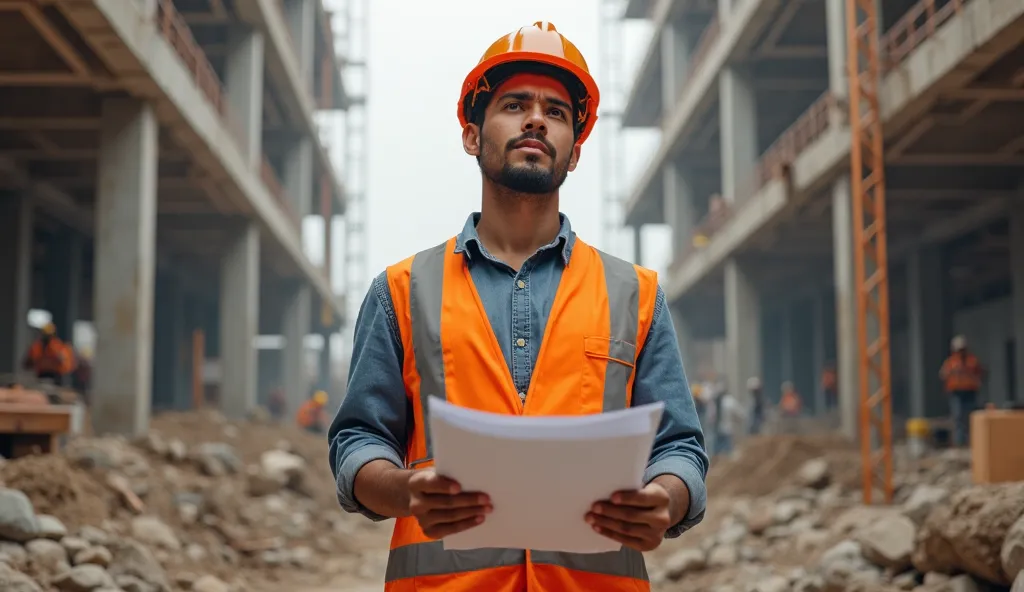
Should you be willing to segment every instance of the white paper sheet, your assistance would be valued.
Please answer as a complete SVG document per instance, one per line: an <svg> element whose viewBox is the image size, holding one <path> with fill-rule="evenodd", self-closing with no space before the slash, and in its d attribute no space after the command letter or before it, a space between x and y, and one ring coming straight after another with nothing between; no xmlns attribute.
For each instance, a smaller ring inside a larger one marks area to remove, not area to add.
<svg viewBox="0 0 1024 592"><path fill-rule="evenodd" d="M487 413L458 407L433 397L427 401L436 471L459 482L465 491L480 491L490 496L494 509L481 525L444 539L445 549L467 549L495 547L586 553L614 551L622 545L595 533L584 517L594 502L609 497L614 491L640 488L664 405L660 403L595 415L560 417L527 417Z"/></svg>

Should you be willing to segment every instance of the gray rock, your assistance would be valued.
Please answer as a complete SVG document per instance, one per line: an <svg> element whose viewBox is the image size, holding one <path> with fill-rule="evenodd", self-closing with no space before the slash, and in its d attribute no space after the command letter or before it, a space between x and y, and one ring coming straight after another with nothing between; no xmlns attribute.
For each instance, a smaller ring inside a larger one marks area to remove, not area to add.
<svg viewBox="0 0 1024 592"><path fill-rule="evenodd" d="M1001 548L1000 556L1003 569L1010 577L1020 579L1020 577L1015 575L1024 572L1024 514L1010 528Z"/></svg>
<svg viewBox="0 0 1024 592"><path fill-rule="evenodd" d="M60 543L47 539L36 539L26 543L26 548L30 560L32 564L37 570L49 573L59 573L66 570L70 567L66 550Z"/></svg>
<svg viewBox="0 0 1024 592"><path fill-rule="evenodd" d="M146 544L170 550L176 551L181 549L181 543L172 529L160 519L153 516L138 516L131 521L131 533L133 537Z"/></svg>
<svg viewBox="0 0 1024 592"><path fill-rule="evenodd" d="M193 592L231 592L228 584L217 578L211 575L204 575L196 580L193 584L192 587Z"/></svg>
<svg viewBox="0 0 1024 592"><path fill-rule="evenodd" d="M125 592L155 592L159 589L153 585L148 583L137 577L129 575L121 575L114 578L116 585Z"/></svg>
<svg viewBox="0 0 1024 592"><path fill-rule="evenodd" d="M0 563L6 563L17 569L24 569L27 564L28 556L27 552L23 546L19 544L5 541L0 541Z"/></svg>
<svg viewBox="0 0 1024 592"><path fill-rule="evenodd" d="M825 583L822 577L816 574L812 574L803 577L795 581L792 586L792 592L820 592L824 589Z"/></svg>
<svg viewBox="0 0 1024 592"><path fill-rule="evenodd" d="M100 546L94 546L77 552L73 557L73 562L75 565L88 564L94 564L103 567L109 566L113 558L112 554L107 548Z"/></svg>
<svg viewBox="0 0 1024 592"><path fill-rule="evenodd" d="M908 518L904 516L895 516L890 518L877 521L858 533L858 540L861 546L864 557L875 564L888 569L895 574L903 571L911 566L911 557L915 547L915 541L917 529L914 523Z"/></svg>
<svg viewBox="0 0 1024 592"><path fill-rule="evenodd" d="M976 580L969 575L964 574L953 577L949 581L947 589L950 592L982 592L983 589Z"/></svg>
<svg viewBox="0 0 1024 592"><path fill-rule="evenodd" d="M913 590L918 584L918 574L914 571L908 571L893 578L892 584L902 590Z"/></svg>
<svg viewBox="0 0 1024 592"><path fill-rule="evenodd" d="M799 470L797 474L797 481L803 486L814 489L822 489L828 486L831 477L829 464L824 458L818 458L807 461Z"/></svg>
<svg viewBox="0 0 1024 592"><path fill-rule="evenodd" d="M131 539L123 539L112 544L110 549L114 555L108 570L117 584L127 592L170 592L171 588L164 570L160 564L146 547ZM127 580L122 581L121 576L130 576L138 580L138 583ZM135 586L134 590L129 590L129 585ZM146 584L144 586L135 584Z"/></svg>
<svg viewBox="0 0 1024 592"><path fill-rule="evenodd" d="M708 566L715 567L726 567L734 565L739 561L739 551L737 547L733 545L719 545L711 550L707 559Z"/></svg>
<svg viewBox="0 0 1024 592"><path fill-rule="evenodd" d="M83 538L75 536L65 536L60 541L70 556L73 556L79 552L92 546L93 545Z"/></svg>
<svg viewBox="0 0 1024 592"><path fill-rule="evenodd" d="M203 471L212 476L219 476L229 473L236 473L242 470L243 464L233 447L225 443L203 443L195 451L195 457Z"/></svg>
<svg viewBox="0 0 1024 592"><path fill-rule="evenodd" d="M43 592L42 588L28 576L16 570L4 563L0 561L0 590L7 592Z"/></svg>
<svg viewBox="0 0 1024 592"><path fill-rule="evenodd" d="M93 526L87 525L80 528L79 536L91 544L100 545L107 545L110 541L110 535L102 529Z"/></svg>
<svg viewBox="0 0 1024 592"><path fill-rule="evenodd" d="M1010 592L1024 592L1024 571L1021 571L1016 577L1011 588Z"/></svg>
<svg viewBox="0 0 1024 592"><path fill-rule="evenodd" d="M90 592L96 589L113 587L114 583L110 575L101 567L97 565L87 564L77 566L57 576L51 583L63 592Z"/></svg>
<svg viewBox="0 0 1024 592"><path fill-rule="evenodd" d="M771 575L754 585L753 592L788 592L790 589L790 584L788 579L777 575Z"/></svg>
<svg viewBox="0 0 1024 592"><path fill-rule="evenodd" d="M665 563L665 575L669 580L676 581L683 577L685 574L703 570L706 566L706 555L704 551L699 549L683 549L672 554Z"/></svg>
<svg viewBox="0 0 1024 592"><path fill-rule="evenodd" d="M25 494L19 490L4 488L0 488L0 539L4 539L19 542L23 542L36 538L39 528L38 520L31 502Z"/></svg>
<svg viewBox="0 0 1024 592"><path fill-rule="evenodd" d="M949 491L944 488L926 484L916 486L902 507L903 513L915 523L919 525L923 523L928 514L936 505L941 503L949 497Z"/></svg>
<svg viewBox="0 0 1024 592"><path fill-rule="evenodd" d="M57 518L50 515L41 514L37 515L38 529L37 536L59 541L68 534L66 526Z"/></svg>

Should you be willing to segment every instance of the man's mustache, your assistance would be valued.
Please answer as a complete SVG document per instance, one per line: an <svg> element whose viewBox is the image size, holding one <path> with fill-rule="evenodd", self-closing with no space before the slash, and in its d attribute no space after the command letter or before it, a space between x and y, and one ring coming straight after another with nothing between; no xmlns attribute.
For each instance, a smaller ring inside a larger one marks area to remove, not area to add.
<svg viewBox="0 0 1024 592"><path fill-rule="evenodd" d="M506 146L506 151L512 151L517 144L526 140L533 140L543 143L550 156L554 159L556 156L556 148L550 143L549 143L543 135L537 133L527 132L520 136L509 141Z"/></svg>

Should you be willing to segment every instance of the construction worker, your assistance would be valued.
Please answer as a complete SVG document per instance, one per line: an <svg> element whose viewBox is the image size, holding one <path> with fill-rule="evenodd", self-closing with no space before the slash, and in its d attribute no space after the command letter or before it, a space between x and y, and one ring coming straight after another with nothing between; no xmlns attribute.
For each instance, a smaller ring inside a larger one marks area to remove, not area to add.
<svg viewBox="0 0 1024 592"><path fill-rule="evenodd" d="M752 435L760 434L764 422L766 402L760 378L755 376L747 379L747 389L751 403L751 408L749 428L749 433Z"/></svg>
<svg viewBox="0 0 1024 592"><path fill-rule="evenodd" d="M23 366L26 370L34 371L37 379L42 380L49 380L56 384L62 384L64 376L72 372L75 368L75 357L70 346L58 337L56 327L51 321L41 328L38 336L30 346L24 359Z"/></svg>
<svg viewBox="0 0 1024 592"><path fill-rule="evenodd" d="M325 391L320 390L315 392L312 397L304 402L297 411L296 418L297 425L301 428L307 431L318 434L323 433L327 426L327 418L325 412L325 407L328 401L328 397Z"/></svg>
<svg viewBox="0 0 1024 592"><path fill-rule="evenodd" d="M822 370L821 379L821 385L824 396L826 408L825 412L831 412L837 408L837 373L834 361L827 362Z"/></svg>
<svg viewBox="0 0 1024 592"><path fill-rule="evenodd" d="M717 415L716 430L716 454L730 456L734 449L735 439L742 434L744 424L747 420L747 413L737 398L726 389L722 389L716 397L716 411Z"/></svg>
<svg viewBox="0 0 1024 592"><path fill-rule="evenodd" d="M785 432L794 432L798 431L798 419L802 412L802 400L795 387L792 382L787 381L782 383L781 388L781 394L779 403L780 417Z"/></svg>
<svg viewBox="0 0 1024 592"><path fill-rule="evenodd" d="M276 421L281 421L285 416L287 408L287 401L283 389L279 387L275 387L269 394L268 399L268 412L272 419Z"/></svg>
<svg viewBox="0 0 1024 592"><path fill-rule="evenodd" d="M596 119L599 91L578 49L549 23L539 21L500 38L488 48L461 88L458 109L464 151L476 160L481 172L482 203L457 236L391 266L375 279L364 300L355 327L347 395L330 429L331 462L342 507L377 520L396 517L385 584L385 591L637 591L650 589L642 554L703 520L708 456L684 372L670 312L654 272L602 253L578 238L559 209L559 188L576 165ZM577 519L623 547L618 551L593 555L508 549L445 550L441 539L483 523L493 509L487 492L463 491L458 483L434 472L425 410L428 396L440 396L452 404L512 415L583 415L661 401L666 405L641 488L598 500Z"/></svg>
<svg viewBox="0 0 1024 592"><path fill-rule="evenodd" d="M945 389L950 398L951 418L953 426L953 438L955 446L964 446L969 443L970 423L970 414L978 408L978 394L986 372L976 356L968 350L966 336L958 335L951 340L951 354L944 362L940 370L940 377L944 382Z"/></svg>

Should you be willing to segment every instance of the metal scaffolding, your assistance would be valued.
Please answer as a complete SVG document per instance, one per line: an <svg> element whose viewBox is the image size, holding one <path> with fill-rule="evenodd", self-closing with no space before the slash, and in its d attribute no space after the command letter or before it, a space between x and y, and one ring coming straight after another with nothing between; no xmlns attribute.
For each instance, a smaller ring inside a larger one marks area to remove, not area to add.
<svg viewBox="0 0 1024 592"><path fill-rule="evenodd" d="M600 152L602 239L601 248L611 254L621 256L624 218L624 204L626 192L624 184L625 157L623 148L621 116L626 98L627 82L624 78L623 56L624 50L622 23L625 3L621 0L601 0L599 32L599 84L601 88L601 102L598 114L600 123L598 135Z"/></svg>

